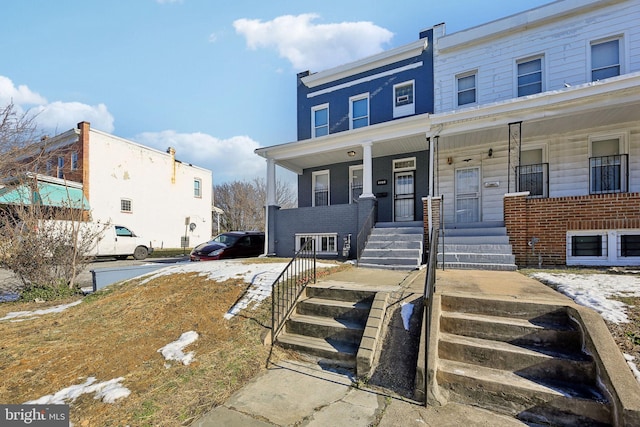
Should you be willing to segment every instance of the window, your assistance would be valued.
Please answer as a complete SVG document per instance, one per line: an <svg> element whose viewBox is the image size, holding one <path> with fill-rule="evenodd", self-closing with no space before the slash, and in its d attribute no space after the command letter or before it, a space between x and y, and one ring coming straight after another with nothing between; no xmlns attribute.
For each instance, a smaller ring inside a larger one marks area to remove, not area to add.
<svg viewBox="0 0 640 427"><path fill-rule="evenodd" d="M323 105L317 106L312 108L312 129L313 127L312 136L317 137L324 136L329 134L329 108L327 103Z"/></svg>
<svg viewBox="0 0 640 427"><path fill-rule="evenodd" d="M602 42L592 43L591 46L591 80L595 81L617 76L621 74L620 47L620 39L614 39Z"/></svg>
<svg viewBox="0 0 640 427"><path fill-rule="evenodd" d="M73 152L72 154L71 152L71 170L75 171L76 170L78 169L78 154L77 152Z"/></svg>
<svg viewBox="0 0 640 427"><path fill-rule="evenodd" d="M602 243L607 241L603 239L603 235L597 235L577 235L571 236L571 256L576 257L600 257L607 252L603 251L604 247Z"/></svg>
<svg viewBox="0 0 640 427"><path fill-rule="evenodd" d="M350 98L350 114L351 120L350 125L350 129L356 129L361 127L365 127L369 125L369 93Z"/></svg>
<svg viewBox="0 0 640 427"><path fill-rule="evenodd" d="M628 184L627 156L620 154L620 138L596 140L591 141L591 156L589 160L590 175L589 179L590 183L590 194L615 193L626 192Z"/></svg>
<svg viewBox="0 0 640 427"><path fill-rule="evenodd" d="M194 197L196 198L200 198L202 197L202 193L201 186L202 184L200 179L194 179Z"/></svg>
<svg viewBox="0 0 640 427"><path fill-rule="evenodd" d="M415 94L414 89L414 81L410 81L394 85L393 92L394 97L393 102L394 107L393 112L393 118L398 117L415 114L415 107L414 98Z"/></svg>
<svg viewBox="0 0 640 427"><path fill-rule="evenodd" d="M46 174L49 176L51 176L52 170L52 161L48 160L46 163Z"/></svg>
<svg viewBox="0 0 640 427"><path fill-rule="evenodd" d="M517 169L518 181L518 191L523 192L528 191L530 197L548 197L548 164L543 163L543 149L541 149L523 150L521 153L520 165Z"/></svg>
<svg viewBox="0 0 640 427"><path fill-rule="evenodd" d="M519 62L517 65L517 89L518 97L539 93L543 92L542 81L542 57L538 58Z"/></svg>
<svg viewBox="0 0 640 427"><path fill-rule="evenodd" d="M135 235L132 231L125 227L116 225L115 228L117 237L135 237Z"/></svg>
<svg viewBox="0 0 640 427"><path fill-rule="evenodd" d="M350 189L349 188L350 195L350 199L349 203L353 203L358 201L358 199L363 192L363 167L359 165L357 166L350 166L350 183L349 181Z"/></svg>
<svg viewBox="0 0 640 427"><path fill-rule="evenodd" d="M129 199L121 199L121 212L132 212L132 201Z"/></svg>
<svg viewBox="0 0 640 427"><path fill-rule="evenodd" d="M296 252L310 239L315 239L315 247L316 253L326 255L338 255L337 242L337 233L325 233L321 234L296 234Z"/></svg>
<svg viewBox="0 0 640 427"><path fill-rule="evenodd" d="M469 73L456 77L457 81L457 105L460 106L468 104L476 103L476 72L472 72L474 73Z"/></svg>
<svg viewBox="0 0 640 427"><path fill-rule="evenodd" d="M328 206L330 201L329 196L329 170L323 171L312 172L313 197L313 206Z"/></svg>
<svg viewBox="0 0 640 427"><path fill-rule="evenodd" d="M640 257L640 234L634 234L630 235L620 235L620 247L621 251L620 256L623 257Z"/></svg>
<svg viewBox="0 0 640 427"><path fill-rule="evenodd" d="M64 174L63 170L64 166L64 157L58 157L57 162L57 177L61 179L64 178Z"/></svg>

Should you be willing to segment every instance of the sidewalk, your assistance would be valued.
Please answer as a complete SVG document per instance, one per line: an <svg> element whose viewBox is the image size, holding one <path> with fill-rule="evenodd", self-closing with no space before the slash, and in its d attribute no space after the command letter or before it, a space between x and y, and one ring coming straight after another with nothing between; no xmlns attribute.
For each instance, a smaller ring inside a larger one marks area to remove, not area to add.
<svg viewBox="0 0 640 427"><path fill-rule="evenodd" d="M235 426L329 426L341 427L378 426L382 427L403 426L489 426L493 427L522 426L527 425L515 419L478 408L452 403L439 407L430 406L426 407L421 403L405 399L383 389L362 387L356 387L353 376L322 370L316 365L301 362L283 361L273 365L230 398L224 405L217 407L191 425L196 427ZM482 295L493 295L506 298L556 300L568 301L565 297L545 286L516 272L447 270L437 272L437 292L469 292ZM411 272L355 268L327 276L326 281L357 283L361 285L383 287L387 290L394 289L400 294L423 294L425 270Z"/></svg>

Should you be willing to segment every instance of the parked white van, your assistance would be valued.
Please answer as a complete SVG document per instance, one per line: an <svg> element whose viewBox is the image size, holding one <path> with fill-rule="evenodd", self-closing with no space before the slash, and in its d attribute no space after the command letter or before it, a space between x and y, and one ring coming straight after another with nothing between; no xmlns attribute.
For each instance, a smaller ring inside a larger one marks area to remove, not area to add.
<svg viewBox="0 0 640 427"><path fill-rule="evenodd" d="M126 227L121 225L108 225L105 229L94 248L88 255L99 257L113 256L119 259L125 259L130 256L137 260L143 260L154 251L150 241L147 241L141 237L136 235L133 231Z"/></svg>

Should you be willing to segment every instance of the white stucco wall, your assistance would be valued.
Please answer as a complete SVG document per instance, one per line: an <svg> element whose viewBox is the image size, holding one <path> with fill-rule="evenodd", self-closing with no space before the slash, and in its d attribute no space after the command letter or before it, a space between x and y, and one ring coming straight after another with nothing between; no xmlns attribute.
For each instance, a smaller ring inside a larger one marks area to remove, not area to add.
<svg viewBox="0 0 640 427"><path fill-rule="evenodd" d="M640 7L640 2L615 0L601 1L588 0L580 1L567 0L540 7L530 11L449 35L440 36L436 34L434 60L435 94L435 113L457 110L456 76L469 71L477 71L476 89L477 103L462 106L480 105L517 97L517 60L543 55L543 91L563 89L566 84L574 86L590 81L590 42L610 37L622 37L621 74L640 71Z"/></svg>
<svg viewBox="0 0 640 427"><path fill-rule="evenodd" d="M196 224L195 231L187 231L192 246L210 239L212 226L211 215L212 171L183 163L175 162L175 182L172 182L173 162L170 154L160 151L108 134L91 129L90 133L89 146L89 194L93 220L108 221L129 227L136 233L152 243L155 248L181 248L181 236L185 236L185 218L190 216L190 222ZM194 197L194 179L201 180L202 198ZM121 212L121 202L123 198L131 200L132 212ZM180 160L180 153L176 153L176 158Z"/></svg>

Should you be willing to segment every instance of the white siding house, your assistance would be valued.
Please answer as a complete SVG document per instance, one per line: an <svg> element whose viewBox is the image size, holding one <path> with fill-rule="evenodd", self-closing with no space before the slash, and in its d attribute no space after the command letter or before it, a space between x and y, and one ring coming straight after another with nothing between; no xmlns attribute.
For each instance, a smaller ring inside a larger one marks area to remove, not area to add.
<svg viewBox="0 0 640 427"><path fill-rule="evenodd" d="M579 254L583 245L575 235L603 235L630 236L640 233L639 215L619 209L621 195L630 196L622 206L639 202L636 195L640 190L640 26L640 2L619 0L563 0L449 35L445 34L444 25L436 26L434 37L435 114L431 115L431 137L438 155L434 156L435 195L444 195L444 220L449 225L488 222L512 221L504 207L512 194L526 194L528 210L545 203L544 216L519 221L527 226L518 239L510 236L519 265L528 255L527 241L533 237L540 239L539 249L552 264L640 264L635 238L594 240L593 256ZM593 210L579 209L590 217L568 216L558 211L577 197ZM544 228L542 223L556 223L556 228Z"/></svg>

